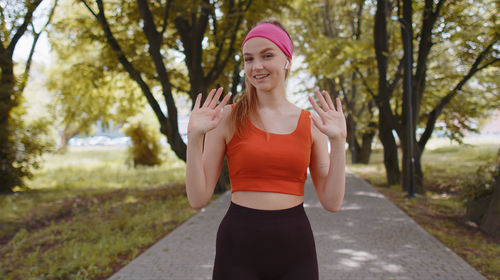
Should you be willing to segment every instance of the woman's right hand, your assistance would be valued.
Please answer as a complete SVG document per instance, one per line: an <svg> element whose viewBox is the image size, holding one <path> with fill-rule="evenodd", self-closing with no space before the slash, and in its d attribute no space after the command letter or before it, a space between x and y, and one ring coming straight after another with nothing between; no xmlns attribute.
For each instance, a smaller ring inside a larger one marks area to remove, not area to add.
<svg viewBox="0 0 500 280"><path fill-rule="evenodd" d="M204 103L200 108L200 105L202 96L201 92L197 97L194 106L189 119L188 128L188 136L203 135L213 129L216 128L222 119L222 110L229 100L231 95L227 94L219 104L217 104L220 97L223 91L222 87L216 90L212 89L208 95Z"/></svg>

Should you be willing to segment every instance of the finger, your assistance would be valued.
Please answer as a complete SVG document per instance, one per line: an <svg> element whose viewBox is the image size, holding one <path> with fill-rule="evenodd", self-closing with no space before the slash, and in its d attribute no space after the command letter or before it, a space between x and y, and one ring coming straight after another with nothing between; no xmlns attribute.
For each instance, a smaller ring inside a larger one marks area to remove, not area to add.
<svg viewBox="0 0 500 280"><path fill-rule="evenodd" d="M335 105L334 107L333 102L331 98L331 97L327 91L323 91L323 93L330 109L333 110L335 110Z"/></svg>
<svg viewBox="0 0 500 280"><path fill-rule="evenodd" d="M214 108L216 106L219 101L219 99L223 91L223 88L221 87L217 89L216 93L209 106L210 108Z"/></svg>
<svg viewBox="0 0 500 280"><path fill-rule="evenodd" d="M228 102L230 100L231 94L229 93L225 95L223 99L215 109L215 110L219 110L219 108L223 108Z"/></svg>
<svg viewBox="0 0 500 280"><path fill-rule="evenodd" d="M198 109L200 108L200 104L202 95L203 94L199 93L196 98L195 103L193 107L193 111L194 109Z"/></svg>
<svg viewBox="0 0 500 280"><path fill-rule="evenodd" d="M323 124L320 118L317 116L313 114L310 115L314 125L318 128L318 129L323 126Z"/></svg>
<svg viewBox="0 0 500 280"><path fill-rule="evenodd" d="M321 105L321 106L325 112L329 110L329 107L320 91L316 91L316 94Z"/></svg>
<svg viewBox="0 0 500 280"><path fill-rule="evenodd" d="M311 104L315 111L321 116L321 115L325 113L324 112L319 106L316 102L314 98L311 96L308 97Z"/></svg>
<svg viewBox="0 0 500 280"><path fill-rule="evenodd" d="M342 104L340 98L336 98L337 110L339 112L343 114Z"/></svg>
<svg viewBox="0 0 500 280"><path fill-rule="evenodd" d="M208 107L210 104L213 96L215 92L215 89L212 89L209 93L203 105L203 107Z"/></svg>

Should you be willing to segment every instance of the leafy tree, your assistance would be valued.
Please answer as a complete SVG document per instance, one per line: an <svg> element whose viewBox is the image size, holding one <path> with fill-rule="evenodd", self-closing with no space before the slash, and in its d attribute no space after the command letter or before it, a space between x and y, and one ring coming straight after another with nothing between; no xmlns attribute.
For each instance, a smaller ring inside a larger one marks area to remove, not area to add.
<svg viewBox="0 0 500 280"><path fill-rule="evenodd" d="M78 47L80 40L91 40L100 51L100 55L96 63L103 65L107 71L120 71L127 74L137 85L153 111L160 125L160 130L167 138L169 144L178 157L185 160L186 156L186 145L181 137L178 127L178 110L174 97L179 94L187 94L192 101L199 92L206 94L210 88L221 85L230 88L237 89L236 85L230 86L231 81L239 82L239 59L236 55L246 30L263 17L273 14L279 15L286 1L160 1L124 0L116 2L82 0L78 2L88 11L87 15L69 19L76 24L70 25L74 46ZM222 175L216 190L222 191L227 183ZM101 30L94 29L97 20Z"/></svg>
<svg viewBox="0 0 500 280"><path fill-rule="evenodd" d="M78 47L72 47L73 42L69 39L71 31L64 27L64 21L56 17L53 27L53 32L49 34L52 48L57 55L57 60L53 63L48 75L47 88L53 92L53 100L51 108L55 119L60 121L63 127L60 150L64 150L70 138L78 134L91 134L93 128L98 121L105 125L112 123L118 125L125 123L128 117L136 114L146 106L145 101L142 97L136 84L128 78L127 74L114 70L107 70L104 65L96 63L100 55L100 50L95 48L95 42L81 40ZM59 10L67 15L73 12L68 6L60 6Z"/></svg>
<svg viewBox="0 0 500 280"><path fill-rule="evenodd" d="M345 6L345 1L337 0L318 0L316 1L295 1L295 16L299 19L294 26L296 40L301 47L299 52L304 55L308 70L316 79L320 88L328 90L333 97L340 96L343 100L347 119L349 148L351 152L351 162L356 163L368 163L371 151L371 144L376 132L376 107L370 94L374 74L375 60L372 50L372 38L371 34L373 22L369 12L374 9L368 1L356 1Z"/></svg>
<svg viewBox="0 0 500 280"><path fill-rule="evenodd" d="M42 0L32 0L30 1L0 1L0 67L1 71L0 84L0 183L0 192L11 192L15 186L23 186L23 177L30 175L31 168L37 166L37 158L47 147L47 143L38 141L39 136L45 128L43 122L26 124L23 120L22 94L27 82L35 47L41 34L49 23L58 1L55 1L48 14L45 25L38 31L33 23L34 12L40 7ZM17 78L15 74L13 56L15 50L22 37L29 32L33 35L33 40L30 53L26 62L23 73Z"/></svg>
<svg viewBox="0 0 500 280"><path fill-rule="evenodd" d="M379 136L384 146L384 160L389 184L395 184L399 182L400 173L398 163L396 140L392 132L395 131L399 137L403 153L403 174L407 174L410 158L409 143L413 143L416 181L416 191L420 193L424 192L422 183L423 179L421 164L421 156L438 120L450 120L450 116L459 124L465 124L464 120L484 113L480 112L465 100L466 92L473 89L476 97L488 87L498 88L498 82L493 82L488 76L487 69L498 69L498 25L495 12L497 4L493 1L464 1L448 3L444 0L437 1L427 0L421 5L408 0L394 2L395 7L387 0L378 0L375 17L374 44L377 58L379 79L378 92L375 99L379 108ZM402 90L391 87L395 84L387 79L388 72L391 66L388 62L401 55L399 65L405 69ZM410 139L407 120L410 116L417 126L424 127L424 132L417 138ZM390 49L389 44L395 33L391 32L398 24L400 29L402 42L399 47ZM445 108L451 113L452 103L457 96L461 97L460 103L462 108L444 117ZM402 176L403 189L408 189L410 179L406 176ZM394 17L399 18L407 26L387 20ZM480 99L485 100L492 94L485 94ZM455 68L451 70L445 67L451 64ZM467 129L467 125L462 125L460 129ZM409 42L404 50L400 47ZM418 19L418 24L414 23L414 18ZM483 81L489 85L483 86ZM409 106L410 97L412 106ZM482 108L491 108L489 105ZM497 97L494 102L499 102ZM418 28L418 32L413 31Z"/></svg>

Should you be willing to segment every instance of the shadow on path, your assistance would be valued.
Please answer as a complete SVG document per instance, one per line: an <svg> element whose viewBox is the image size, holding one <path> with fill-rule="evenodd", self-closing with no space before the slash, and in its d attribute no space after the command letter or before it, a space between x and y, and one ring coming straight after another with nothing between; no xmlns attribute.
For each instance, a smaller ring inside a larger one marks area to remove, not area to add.
<svg viewBox="0 0 500 280"><path fill-rule="evenodd" d="M456 279L486 279L467 263L427 232L398 208L357 175L347 172L346 191L343 205L340 211L336 213L327 212L320 205L310 180L306 181L304 205L312 226L316 243L321 280L338 279ZM144 280L161 279L184 280L211 279L215 249L215 240L218 226L230 203L229 191L169 234L111 277L110 280Z"/></svg>

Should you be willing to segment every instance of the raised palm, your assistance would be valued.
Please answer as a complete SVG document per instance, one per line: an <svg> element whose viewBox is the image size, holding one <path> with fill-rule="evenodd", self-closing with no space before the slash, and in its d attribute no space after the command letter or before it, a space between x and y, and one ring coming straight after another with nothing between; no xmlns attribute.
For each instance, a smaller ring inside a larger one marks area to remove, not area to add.
<svg viewBox="0 0 500 280"><path fill-rule="evenodd" d="M197 97L193 109L191 113L188 125L188 134L204 134L215 128L220 122L222 118L222 110L229 100L231 94L227 94L218 105L218 101L223 91L223 88L218 88L217 90L213 89L210 91L205 101L201 107L200 105L202 96L200 92Z"/></svg>
<svg viewBox="0 0 500 280"><path fill-rule="evenodd" d="M345 117L343 113L342 106L341 102L339 98L336 99L336 109L329 95L325 90L322 95L319 91L316 91L316 95L321 105L321 108L312 97L309 97L309 101L319 116L312 115L313 123L320 131L326 135L331 139L343 139L345 140L347 133Z"/></svg>

